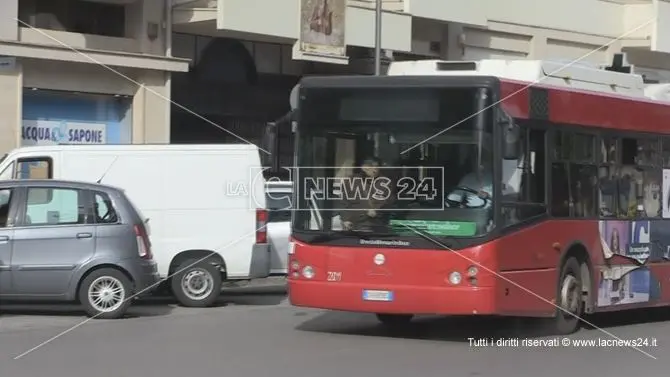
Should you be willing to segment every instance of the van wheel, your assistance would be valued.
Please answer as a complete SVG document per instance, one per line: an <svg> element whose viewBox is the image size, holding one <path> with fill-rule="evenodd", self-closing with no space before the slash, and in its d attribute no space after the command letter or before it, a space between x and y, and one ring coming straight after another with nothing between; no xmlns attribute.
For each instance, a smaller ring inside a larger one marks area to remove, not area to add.
<svg viewBox="0 0 670 377"><path fill-rule="evenodd" d="M557 292L557 305L562 309L557 309L555 317L551 320L554 322L552 327L561 335L565 335L570 334L578 330L581 322L580 317L583 313L584 303L582 295L583 288L580 265L576 258L571 257L563 265L558 283Z"/></svg>
<svg viewBox="0 0 670 377"><path fill-rule="evenodd" d="M171 277L170 282L172 291L180 305L188 307L208 307L213 305L220 294L222 283L221 273L217 267L207 262L198 262L194 259L183 262L177 269L178 273Z"/></svg>
<svg viewBox="0 0 670 377"><path fill-rule="evenodd" d="M401 328L408 325L411 321L414 315L398 314L376 314L377 319L384 325L390 328Z"/></svg>
<svg viewBox="0 0 670 377"><path fill-rule="evenodd" d="M89 317L100 319L117 319L123 317L131 304L131 296L132 284L125 274L118 270L109 268L104 268L91 272L82 282L78 293L81 304Z"/></svg>

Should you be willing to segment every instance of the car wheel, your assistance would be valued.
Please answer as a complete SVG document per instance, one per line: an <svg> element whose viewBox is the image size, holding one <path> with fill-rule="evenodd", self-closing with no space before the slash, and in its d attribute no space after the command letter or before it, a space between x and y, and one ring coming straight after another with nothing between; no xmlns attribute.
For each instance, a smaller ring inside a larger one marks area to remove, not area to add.
<svg viewBox="0 0 670 377"><path fill-rule="evenodd" d="M131 304L132 283L124 273L118 270L109 268L103 268L92 272L83 280L79 290L79 299L89 317L100 319L115 319L123 317Z"/></svg>
<svg viewBox="0 0 670 377"><path fill-rule="evenodd" d="M171 285L172 291L178 302L182 305L188 307L208 307L213 305L220 294L222 283L222 278L221 273L217 267L207 262L196 262L196 260L188 260L180 265L176 271L180 271L171 278Z"/></svg>

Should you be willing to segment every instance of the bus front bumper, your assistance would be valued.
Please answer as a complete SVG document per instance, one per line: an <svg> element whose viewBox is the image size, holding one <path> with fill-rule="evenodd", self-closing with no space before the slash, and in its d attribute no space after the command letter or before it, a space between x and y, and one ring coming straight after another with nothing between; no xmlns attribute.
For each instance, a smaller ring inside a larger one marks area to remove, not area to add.
<svg viewBox="0 0 670 377"><path fill-rule="evenodd" d="M355 312L386 313L394 314L487 315L496 314L495 307L495 291L493 287L452 286L438 287L431 286L389 285L379 286L356 283L338 283L289 279L288 288L290 301L293 306Z"/></svg>

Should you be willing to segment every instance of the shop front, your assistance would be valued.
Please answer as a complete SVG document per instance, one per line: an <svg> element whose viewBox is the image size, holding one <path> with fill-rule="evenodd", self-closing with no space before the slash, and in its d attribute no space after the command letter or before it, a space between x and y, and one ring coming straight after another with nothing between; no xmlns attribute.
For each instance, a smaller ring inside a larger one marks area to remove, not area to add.
<svg viewBox="0 0 670 377"><path fill-rule="evenodd" d="M21 146L55 145L62 144L85 144L92 145L115 144L127 144L132 142L132 97L119 95L105 95L24 88L21 133Z"/></svg>

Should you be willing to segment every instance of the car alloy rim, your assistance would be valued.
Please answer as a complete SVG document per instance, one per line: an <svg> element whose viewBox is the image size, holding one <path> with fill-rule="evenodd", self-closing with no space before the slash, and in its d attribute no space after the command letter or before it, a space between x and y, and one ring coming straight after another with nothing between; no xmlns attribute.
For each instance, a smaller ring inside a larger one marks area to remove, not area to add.
<svg viewBox="0 0 670 377"><path fill-rule="evenodd" d="M88 291L88 299L91 306L96 310L103 313L115 311L123 304L126 294L125 288L120 280L111 276L101 276L94 280L90 285Z"/></svg>

